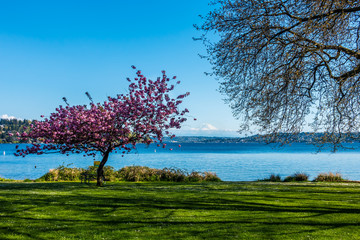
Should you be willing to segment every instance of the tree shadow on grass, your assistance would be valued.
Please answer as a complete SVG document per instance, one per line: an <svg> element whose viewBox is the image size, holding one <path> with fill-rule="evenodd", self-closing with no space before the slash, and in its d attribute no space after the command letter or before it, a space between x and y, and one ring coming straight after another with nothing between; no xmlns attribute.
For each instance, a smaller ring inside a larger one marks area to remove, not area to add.
<svg viewBox="0 0 360 240"><path fill-rule="evenodd" d="M30 239L45 239L53 233L78 238L86 233L93 234L97 232L108 232L110 240L113 231L130 233L134 229L164 234L175 237L174 229L182 231L184 235L201 234L206 236L208 228L212 229L212 234L222 236L224 227L234 234L241 229L245 229L253 234L276 234L280 235L285 233L294 235L315 233L319 231L358 227L360 219L352 217L360 212L359 204L342 206L340 199L331 205L319 202L315 207L310 205L315 199L309 199L307 203L304 197L295 204L293 193L296 193L296 188L289 197L283 191L278 199L275 195L253 193L244 195L231 193L236 189L229 189L230 193L224 194L223 190L203 190L197 193L194 189L201 188L201 185L189 185L189 187L178 187L182 185L166 185L162 189L159 184L113 184L100 189L94 186L75 183L38 183L34 184L0 184L0 216L3 222L0 231L4 236L23 236ZM335 221L323 221L328 217L334 217ZM277 230L280 225L282 230Z"/></svg>

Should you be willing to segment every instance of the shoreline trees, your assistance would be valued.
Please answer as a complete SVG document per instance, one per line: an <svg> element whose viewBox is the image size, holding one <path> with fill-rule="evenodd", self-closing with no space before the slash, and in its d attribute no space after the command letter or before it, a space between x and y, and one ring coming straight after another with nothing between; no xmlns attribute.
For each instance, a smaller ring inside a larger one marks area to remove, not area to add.
<svg viewBox="0 0 360 240"><path fill-rule="evenodd" d="M14 137L10 135L16 132L22 132L29 127L32 121L30 120L9 119L8 119L0 119L0 143L15 143L19 142L15 135ZM20 141L20 143L28 143L24 141Z"/></svg>

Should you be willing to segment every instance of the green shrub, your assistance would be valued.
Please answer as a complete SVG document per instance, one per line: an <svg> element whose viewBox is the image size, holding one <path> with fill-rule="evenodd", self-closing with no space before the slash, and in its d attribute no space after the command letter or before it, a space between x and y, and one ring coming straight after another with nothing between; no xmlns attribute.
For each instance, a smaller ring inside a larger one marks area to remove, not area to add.
<svg viewBox="0 0 360 240"><path fill-rule="evenodd" d="M75 181L80 180L80 173L84 170L77 168L71 168L60 166L58 169L58 176L59 180L66 181Z"/></svg>
<svg viewBox="0 0 360 240"><path fill-rule="evenodd" d="M222 180L215 174L217 173L207 172L199 172L193 171L186 177L186 181L193 182L209 181L218 182Z"/></svg>
<svg viewBox="0 0 360 240"><path fill-rule="evenodd" d="M313 180L316 182L341 182L346 181L346 180L342 178L341 174L338 173L334 174L331 172L327 173L321 173Z"/></svg>
<svg viewBox="0 0 360 240"><path fill-rule="evenodd" d="M33 180L26 178L28 179L24 179L23 182L35 182Z"/></svg>
<svg viewBox="0 0 360 240"><path fill-rule="evenodd" d="M296 173L292 175L285 178L284 181L285 182L291 182L304 181L308 181L309 175L305 173Z"/></svg>
<svg viewBox="0 0 360 240"><path fill-rule="evenodd" d="M210 172L204 172L203 175L203 181L221 182L221 180L217 175L216 173Z"/></svg>
<svg viewBox="0 0 360 240"><path fill-rule="evenodd" d="M182 182L189 182L212 181L222 181L215 173L207 172L201 173L203 172L196 172L194 171L190 173L184 170L177 168L170 168L156 169L147 167L137 166L127 166L117 171L117 179L124 181L131 181L135 182L140 181L159 181Z"/></svg>
<svg viewBox="0 0 360 240"><path fill-rule="evenodd" d="M194 171L192 172L189 174L188 174L187 178L189 182L198 182L202 181L203 177L201 172L198 172Z"/></svg>
<svg viewBox="0 0 360 240"><path fill-rule="evenodd" d="M109 181L116 181L117 179L117 177L115 169L111 166L104 166L103 170L104 172L105 179L107 179ZM83 172L88 174L92 174L97 175L97 171L98 167L93 166L89 166L87 169L82 171Z"/></svg>
<svg viewBox="0 0 360 240"><path fill-rule="evenodd" d="M120 180L127 181L137 182L140 181L160 181L160 174L158 169L148 168L150 167L136 166L126 166L116 172L116 178Z"/></svg>
<svg viewBox="0 0 360 240"><path fill-rule="evenodd" d="M38 179L41 181L76 181L80 180L80 175L84 170L85 169L77 168L71 168L65 167L63 164L55 169L50 169L48 173L47 173Z"/></svg>
<svg viewBox="0 0 360 240"><path fill-rule="evenodd" d="M188 180L188 173L184 170L177 168L164 168L161 170L159 170L160 174L161 174L160 179L162 181L182 182Z"/></svg>
<svg viewBox="0 0 360 240"><path fill-rule="evenodd" d="M222 181L215 173L207 172L198 172L194 171L190 173L184 170L177 168L170 168L158 169L140 166L126 166L116 172L113 167L109 166L104 166L104 174L105 178L109 181L130 181L134 182L143 181L160 181L183 182L190 182L213 181ZM97 167L90 166L86 169L78 168L71 168L65 167L62 165L55 169L52 169L47 173L35 181L80 181L82 173L97 175Z"/></svg>
<svg viewBox="0 0 360 240"><path fill-rule="evenodd" d="M0 177L0 182L4 181L8 180L7 179Z"/></svg>
<svg viewBox="0 0 360 240"><path fill-rule="evenodd" d="M263 181L276 182L281 182L281 178L279 174L275 175L276 174L271 174L269 178L265 178L265 179L259 181Z"/></svg>
<svg viewBox="0 0 360 240"><path fill-rule="evenodd" d="M58 179L58 175L55 171L57 170L55 169L50 169L49 172L40 177L38 180L43 181L56 181Z"/></svg>
<svg viewBox="0 0 360 240"><path fill-rule="evenodd" d="M116 181L116 173L115 169L111 166L104 166L104 172L105 178L109 181Z"/></svg>

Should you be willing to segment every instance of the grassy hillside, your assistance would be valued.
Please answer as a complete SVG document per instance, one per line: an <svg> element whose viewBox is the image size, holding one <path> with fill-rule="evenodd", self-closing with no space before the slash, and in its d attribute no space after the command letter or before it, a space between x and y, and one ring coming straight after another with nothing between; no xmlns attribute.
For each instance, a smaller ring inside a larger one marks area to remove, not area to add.
<svg viewBox="0 0 360 240"><path fill-rule="evenodd" d="M356 183L275 183L256 182L250 183L232 183L228 182L183 184L173 183L113 183L101 188L86 184L62 182L64 183L0 183L0 239L360 239L360 185Z"/></svg>

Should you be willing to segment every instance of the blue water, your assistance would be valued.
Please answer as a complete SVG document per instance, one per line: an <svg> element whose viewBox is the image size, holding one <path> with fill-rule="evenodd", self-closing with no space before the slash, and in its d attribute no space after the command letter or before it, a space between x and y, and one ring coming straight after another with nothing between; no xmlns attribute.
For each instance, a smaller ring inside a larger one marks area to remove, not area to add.
<svg viewBox="0 0 360 240"><path fill-rule="evenodd" d="M147 147L141 145L133 152L121 158L121 154L111 154L107 164L119 169L125 166L136 165L146 166L155 168L176 167L188 170L216 172L222 180L231 181L251 181L268 177L271 173L280 174L283 178L296 172L304 172L310 175L311 179L324 172L339 172L346 178L352 180L360 180L360 150L343 150L334 154L326 151L315 154L316 150L313 146L299 143L281 148L277 148L267 145L255 143L184 143L180 149L176 143L168 145L166 149L159 148L154 145ZM15 179L35 179L60 165L85 168L93 164L94 158L75 154L68 156L59 154L37 155L30 155L23 158L14 156L15 144L0 144L0 177ZM100 155L95 160L100 160ZM169 148L175 149L171 152Z"/></svg>

